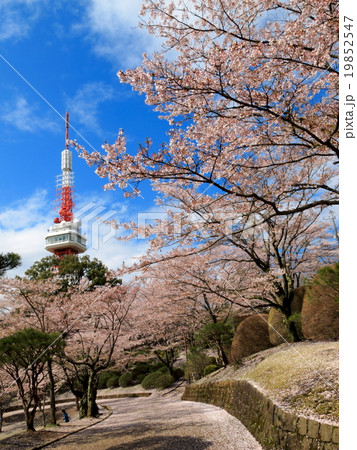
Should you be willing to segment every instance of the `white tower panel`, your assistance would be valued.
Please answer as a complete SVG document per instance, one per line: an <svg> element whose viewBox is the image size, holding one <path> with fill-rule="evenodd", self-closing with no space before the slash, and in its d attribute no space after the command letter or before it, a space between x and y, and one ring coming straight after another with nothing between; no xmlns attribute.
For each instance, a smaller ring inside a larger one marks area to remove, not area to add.
<svg viewBox="0 0 357 450"><path fill-rule="evenodd" d="M72 171L72 154L70 150L68 149L66 149L62 151L61 156L61 167L62 171Z"/></svg>

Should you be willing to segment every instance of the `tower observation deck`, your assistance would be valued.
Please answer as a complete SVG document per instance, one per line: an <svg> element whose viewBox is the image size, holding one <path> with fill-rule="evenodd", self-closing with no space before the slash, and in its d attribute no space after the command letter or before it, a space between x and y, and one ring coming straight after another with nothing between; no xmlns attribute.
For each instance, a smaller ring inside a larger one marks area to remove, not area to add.
<svg viewBox="0 0 357 450"><path fill-rule="evenodd" d="M61 155L61 168L62 172L57 178L57 188L60 202L59 217L54 218L54 225L49 228L46 238L45 249L60 257L86 252L86 239L81 233L81 221L74 219L73 210L74 205L73 196L73 185L74 181L72 169L72 153L69 149L68 129L69 125L69 115L67 111L66 116L66 146Z"/></svg>

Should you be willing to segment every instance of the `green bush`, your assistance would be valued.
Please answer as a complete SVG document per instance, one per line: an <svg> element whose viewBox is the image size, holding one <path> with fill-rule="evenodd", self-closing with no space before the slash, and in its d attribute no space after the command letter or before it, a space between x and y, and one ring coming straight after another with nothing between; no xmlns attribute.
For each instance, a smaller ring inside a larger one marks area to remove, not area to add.
<svg viewBox="0 0 357 450"><path fill-rule="evenodd" d="M131 383L133 379L133 376L131 372L124 372L119 378L119 386L122 387L128 387Z"/></svg>
<svg viewBox="0 0 357 450"><path fill-rule="evenodd" d="M214 372L220 368L221 367L215 364L213 364L206 366L204 369L204 376L206 376Z"/></svg>
<svg viewBox="0 0 357 450"><path fill-rule="evenodd" d="M152 373L160 370L161 369L167 367L161 362L155 362L150 365L149 372Z"/></svg>
<svg viewBox="0 0 357 450"><path fill-rule="evenodd" d="M145 389L164 389L170 386L174 383L175 380L173 376L172 376L168 373L161 373L160 371L156 371L149 374L145 377L141 383L141 386Z"/></svg>
<svg viewBox="0 0 357 450"><path fill-rule="evenodd" d="M176 381L179 380L179 379L184 377L184 370L180 367L175 367L173 370L173 375Z"/></svg>
<svg viewBox="0 0 357 450"><path fill-rule="evenodd" d="M160 390L165 389L171 386L175 381L174 377L168 373L163 373L165 374L161 374L161 376L157 378L155 384L155 388L160 389Z"/></svg>
<svg viewBox="0 0 357 450"><path fill-rule="evenodd" d="M133 379L139 380L138 379L139 376L144 374L145 375L149 373L150 365L150 364L143 362L137 362L132 369L131 372L133 376Z"/></svg>
<svg viewBox="0 0 357 450"><path fill-rule="evenodd" d="M145 374L141 374L137 376L136 379L137 384L141 384L144 379L147 375Z"/></svg>
<svg viewBox="0 0 357 450"><path fill-rule="evenodd" d="M118 376L114 374L111 374L107 379L106 387L109 388L114 388L119 386L118 381Z"/></svg>
<svg viewBox="0 0 357 450"><path fill-rule="evenodd" d="M103 372L99 374L98 389L103 389L107 388L107 382L111 375L111 373L109 372Z"/></svg>
<svg viewBox="0 0 357 450"><path fill-rule="evenodd" d="M141 386L145 389L151 389L155 388L155 384L157 379L161 376L163 375L163 374L157 371L156 372L152 372L150 373L146 376L145 377L141 383Z"/></svg>

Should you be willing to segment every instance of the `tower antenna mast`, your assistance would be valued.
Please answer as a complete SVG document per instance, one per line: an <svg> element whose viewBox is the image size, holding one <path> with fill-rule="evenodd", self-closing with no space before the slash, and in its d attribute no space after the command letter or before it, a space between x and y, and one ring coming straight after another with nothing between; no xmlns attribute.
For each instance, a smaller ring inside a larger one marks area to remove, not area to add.
<svg viewBox="0 0 357 450"><path fill-rule="evenodd" d="M69 113L67 110L66 115L66 126L65 143L65 147L68 151L69 147Z"/></svg>

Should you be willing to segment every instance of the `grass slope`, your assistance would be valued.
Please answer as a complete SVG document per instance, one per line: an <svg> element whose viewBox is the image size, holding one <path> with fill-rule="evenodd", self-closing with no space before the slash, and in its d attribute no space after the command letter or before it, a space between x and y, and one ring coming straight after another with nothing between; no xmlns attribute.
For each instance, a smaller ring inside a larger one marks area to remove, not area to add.
<svg viewBox="0 0 357 450"><path fill-rule="evenodd" d="M264 351L243 359L237 367L230 366L200 380L199 383L230 379L245 379L250 381L281 407L296 414L330 423L338 423L338 342L305 342L290 344L286 344Z"/></svg>

